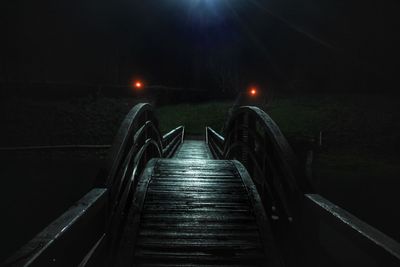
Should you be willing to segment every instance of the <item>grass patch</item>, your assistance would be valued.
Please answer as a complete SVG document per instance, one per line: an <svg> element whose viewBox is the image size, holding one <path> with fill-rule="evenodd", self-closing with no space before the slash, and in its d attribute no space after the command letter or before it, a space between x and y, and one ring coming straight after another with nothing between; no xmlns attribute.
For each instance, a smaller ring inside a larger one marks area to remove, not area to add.
<svg viewBox="0 0 400 267"><path fill-rule="evenodd" d="M356 148L357 151L371 151L374 153L395 155L400 147L400 144L398 140L399 132L398 122L400 118L400 113L397 107L397 100L389 96L365 95L312 95L308 96L279 98L275 100L271 108L268 112L271 116L278 124L283 132L288 136L295 135L305 135L318 136L319 132L322 131L323 141L326 147L341 148Z"/></svg>
<svg viewBox="0 0 400 267"><path fill-rule="evenodd" d="M221 130L223 123L226 119L228 110L231 107L232 103L226 102L219 103L210 103L194 105L192 104L183 104L172 106L164 106L157 109L156 112L160 122L160 129L162 133L164 133L180 125L184 125L186 133L191 134L200 135L205 133L205 127L210 126L218 131Z"/></svg>
<svg viewBox="0 0 400 267"><path fill-rule="evenodd" d="M398 123L400 116L397 99L389 96L367 95L356 95L333 94L329 95L314 95L282 97L277 97L272 103L267 112L279 126L282 131L288 138L302 136L318 137L321 131L324 148L330 149L348 149L359 152L394 156L400 148L399 138L400 134ZM183 104L172 106L167 106L157 109L161 130L164 132L179 125L185 125L187 133L194 134L204 134L204 127L208 125L219 131L226 120L227 112L233 103L227 102L191 105Z"/></svg>

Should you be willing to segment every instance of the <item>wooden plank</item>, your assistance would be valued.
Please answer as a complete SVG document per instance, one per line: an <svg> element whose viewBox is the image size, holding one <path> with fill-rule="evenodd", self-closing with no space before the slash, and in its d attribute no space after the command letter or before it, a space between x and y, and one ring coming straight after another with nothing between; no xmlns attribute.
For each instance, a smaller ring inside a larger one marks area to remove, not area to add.
<svg viewBox="0 0 400 267"><path fill-rule="evenodd" d="M185 140L185 141L179 148L176 152L174 156L174 158L185 159L210 159L212 158L211 154L204 141L194 140Z"/></svg>

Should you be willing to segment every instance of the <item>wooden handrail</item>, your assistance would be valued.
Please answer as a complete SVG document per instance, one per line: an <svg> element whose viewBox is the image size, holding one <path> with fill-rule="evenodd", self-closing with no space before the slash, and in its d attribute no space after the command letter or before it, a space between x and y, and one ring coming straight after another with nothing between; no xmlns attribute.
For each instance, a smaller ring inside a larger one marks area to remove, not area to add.
<svg viewBox="0 0 400 267"><path fill-rule="evenodd" d="M103 235L106 223L107 205L107 190L103 188L95 188L90 191L80 200L67 211L38 234L29 242L20 249L1 266L78 266L82 260Z"/></svg>
<svg viewBox="0 0 400 267"><path fill-rule="evenodd" d="M236 159L243 163L249 172L257 186L264 204L270 217L275 219L284 220L290 222L295 218L296 207L301 195L301 191L297 183L298 177L295 176L298 167L294 154L285 138L279 128L265 112L256 107L244 106L233 111L226 124L223 136L207 126L206 131L207 141L214 157L226 159Z"/></svg>
<svg viewBox="0 0 400 267"><path fill-rule="evenodd" d="M110 194L110 198L109 222L107 231L109 234L109 250L110 256L107 260L110 264L115 261L116 250L120 239L122 230L125 226L127 213L126 212L132 205L137 183L146 165L152 158L172 156L177 147L182 143L184 135L184 127L180 126L172 130L163 137L160 133L157 120L151 105L144 103L136 105L128 114L124 120L119 130L110 153L110 161L105 172L107 179L107 184Z"/></svg>

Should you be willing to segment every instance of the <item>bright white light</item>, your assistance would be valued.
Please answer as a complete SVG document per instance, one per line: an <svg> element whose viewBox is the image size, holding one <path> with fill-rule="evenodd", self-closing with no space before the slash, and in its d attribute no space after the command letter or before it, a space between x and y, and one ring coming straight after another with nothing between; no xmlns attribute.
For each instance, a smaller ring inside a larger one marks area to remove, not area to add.
<svg viewBox="0 0 400 267"><path fill-rule="evenodd" d="M188 16L191 21L195 23L199 23L203 25L215 24L220 22L224 18L223 5L224 1L218 0L189 0L188 3L189 4L188 9Z"/></svg>

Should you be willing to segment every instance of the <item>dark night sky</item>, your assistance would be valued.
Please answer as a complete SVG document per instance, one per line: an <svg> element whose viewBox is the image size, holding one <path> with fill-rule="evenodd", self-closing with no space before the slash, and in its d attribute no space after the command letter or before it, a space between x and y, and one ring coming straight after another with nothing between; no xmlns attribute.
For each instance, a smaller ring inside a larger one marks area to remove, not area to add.
<svg viewBox="0 0 400 267"><path fill-rule="evenodd" d="M328 90L340 88L346 90L390 90L398 86L396 71L399 67L398 18L399 4L393 0L378 1L310 0L272 0L266 1L248 0L153 0L149 1L119 0L44 1L10 0L2 2L1 17L2 31L0 77L2 81L77 81L119 83L127 83L134 77L142 77L151 83L191 87L215 87L215 70L223 68L233 69L244 83L255 81L262 84L271 83L298 85L298 81L306 81L307 86Z"/></svg>

